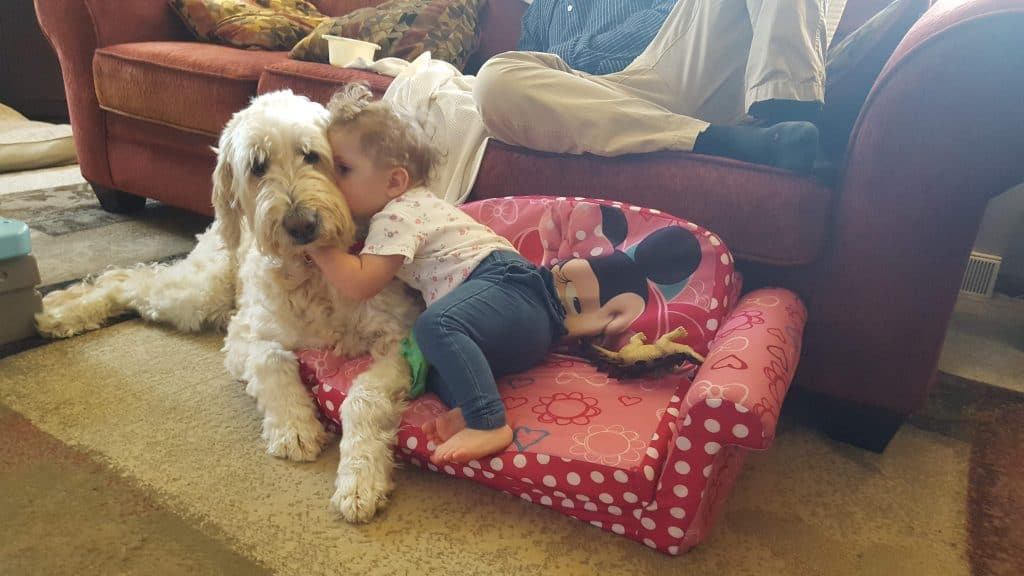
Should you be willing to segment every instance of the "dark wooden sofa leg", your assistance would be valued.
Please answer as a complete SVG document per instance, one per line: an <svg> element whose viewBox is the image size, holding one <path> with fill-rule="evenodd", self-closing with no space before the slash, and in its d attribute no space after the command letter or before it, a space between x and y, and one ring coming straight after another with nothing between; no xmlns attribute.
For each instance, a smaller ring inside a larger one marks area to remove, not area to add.
<svg viewBox="0 0 1024 576"><path fill-rule="evenodd" d="M146 198L95 184L90 182L92 188L96 197L104 210L117 214L127 214L139 211L146 205Z"/></svg>
<svg viewBox="0 0 1024 576"><path fill-rule="evenodd" d="M877 453L882 453L908 416L879 408L846 402L797 388L790 392L785 403L785 410L796 419L820 430L832 439Z"/></svg>
<svg viewBox="0 0 1024 576"><path fill-rule="evenodd" d="M819 424L823 432L833 439L877 453L882 453L902 425L906 417L880 409L846 404L836 406L822 415Z"/></svg>

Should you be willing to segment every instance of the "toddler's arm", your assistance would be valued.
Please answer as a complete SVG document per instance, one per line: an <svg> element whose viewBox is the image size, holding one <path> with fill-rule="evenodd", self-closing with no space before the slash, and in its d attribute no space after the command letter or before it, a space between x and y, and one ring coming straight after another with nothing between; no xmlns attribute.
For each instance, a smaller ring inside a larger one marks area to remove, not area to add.
<svg viewBox="0 0 1024 576"><path fill-rule="evenodd" d="M328 282L347 298L362 300L368 299L376 295L393 279L404 260L403 255L379 255L369 254L353 255L338 247L329 246L308 250L308 254L324 275Z"/></svg>

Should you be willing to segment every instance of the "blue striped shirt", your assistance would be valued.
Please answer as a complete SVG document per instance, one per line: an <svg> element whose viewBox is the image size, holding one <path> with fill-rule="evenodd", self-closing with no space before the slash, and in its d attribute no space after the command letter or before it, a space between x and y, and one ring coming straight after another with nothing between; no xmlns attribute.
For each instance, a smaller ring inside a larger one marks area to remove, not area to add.
<svg viewBox="0 0 1024 576"><path fill-rule="evenodd" d="M573 69L599 75L620 71L633 61L653 39L677 0L534 0L523 15L522 33L517 50L556 53Z"/></svg>

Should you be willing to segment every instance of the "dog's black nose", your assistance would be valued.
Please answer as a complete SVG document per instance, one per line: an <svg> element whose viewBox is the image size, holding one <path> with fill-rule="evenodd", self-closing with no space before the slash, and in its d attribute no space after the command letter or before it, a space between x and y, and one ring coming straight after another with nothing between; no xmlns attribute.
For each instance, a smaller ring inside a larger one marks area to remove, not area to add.
<svg viewBox="0 0 1024 576"><path fill-rule="evenodd" d="M282 224L284 228L287 232L298 245L304 245L313 242L316 238L319 232L320 220L319 214L311 210L299 209L293 209L287 213L283 219Z"/></svg>

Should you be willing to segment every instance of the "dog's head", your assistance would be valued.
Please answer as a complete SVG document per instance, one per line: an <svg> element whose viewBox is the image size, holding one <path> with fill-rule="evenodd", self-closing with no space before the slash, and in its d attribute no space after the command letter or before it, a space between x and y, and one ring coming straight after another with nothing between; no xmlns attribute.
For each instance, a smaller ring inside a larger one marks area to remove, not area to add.
<svg viewBox="0 0 1024 576"><path fill-rule="evenodd" d="M331 244L347 247L353 243L354 227L347 204L334 182L331 150L326 135L328 113L323 106L286 90L262 95L254 99L248 107L234 115L223 131L216 151L218 156L213 178L213 203L221 234L229 250L235 253L244 230L250 232L260 253L279 258L297 258L307 246Z"/></svg>

